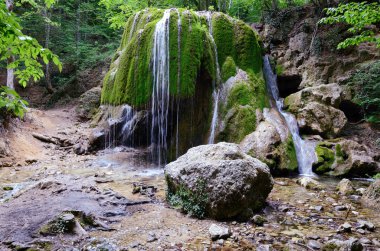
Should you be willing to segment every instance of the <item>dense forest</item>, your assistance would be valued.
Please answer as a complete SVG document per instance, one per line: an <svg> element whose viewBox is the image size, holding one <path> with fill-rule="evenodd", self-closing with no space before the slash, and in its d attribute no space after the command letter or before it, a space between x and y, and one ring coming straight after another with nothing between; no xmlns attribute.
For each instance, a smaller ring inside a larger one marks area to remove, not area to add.
<svg viewBox="0 0 380 251"><path fill-rule="evenodd" d="M158 250L379 250L380 206L380 2L375 0L32 0L0 0L0 250L86 250L91 251Z"/></svg>

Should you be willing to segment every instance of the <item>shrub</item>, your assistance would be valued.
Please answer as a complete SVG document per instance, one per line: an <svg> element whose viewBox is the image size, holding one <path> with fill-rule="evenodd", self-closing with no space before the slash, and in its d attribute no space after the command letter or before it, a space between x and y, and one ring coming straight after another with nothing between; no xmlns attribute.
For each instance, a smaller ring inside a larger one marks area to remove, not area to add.
<svg viewBox="0 0 380 251"><path fill-rule="evenodd" d="M11 89L7 87L3 86L1 87L0 88L0 114L1 114L6 117L8 116L15 117L23 118L26 110L26 105L27 107L28 103L20 97L18 93L12 89Z"/></svg>
<svg viewBox="0 0 380 251"><path fill-rule="evenodd" d="M376 123L380 123L380 61L375 61L377 62L366 65L362 67L349 79L348 84L353 88L354 92L354 97L353 101L362 107L365 115L365 119L369 122Z"/></svg>

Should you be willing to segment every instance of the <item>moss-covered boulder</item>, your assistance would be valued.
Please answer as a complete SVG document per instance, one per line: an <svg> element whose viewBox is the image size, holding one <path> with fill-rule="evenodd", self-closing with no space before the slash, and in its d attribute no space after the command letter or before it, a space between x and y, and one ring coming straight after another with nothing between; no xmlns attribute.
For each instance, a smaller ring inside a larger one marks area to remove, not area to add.
<svg viewBox="0 0 380 251"><path fill-rule="evenodd" d="M136 107L140 107L150 102L152 91L152 69L151 64L155 25L163 18L164 10L158 9L146 9L130 17L127 23L121 44L115 56L108 73L104 80L102 96L102 103L115 105L128 104ZM216 79L216 67L214 45L211 37L208 16L203 13L180 9L174 9L170 12L169 27L170 89L170 94L177 97L190 97L194 95L197 79L202 71L212 79ZM257 34L248 26L241 21L231 18L223 13L210 13L212 33L216 46L220 66L226 65L230 74L231 64L256 74L261 72L261 51Z"/></svg>
<svg viewBox="0 0 380 251"><path fill-rule="evenodd" d="M367 177L374 174L379 170L380 166L379 162L374 159L375 153L371 152L369 148L354 141L342 139L343 140L334 140L321 142L316 147L316 152L318 159L313 165L313 171L319 174L326 174L334 176L345 176L347 177L352 176Z"/></svg>
<svg viewBox="0 0 380 251"><path fill-rule="evenodd" d="M218 122L224 123L224 129L219 131L217 139L225 141L239 142L248 134L255 130L255 112L257 108L262 108L268 104L266 90L261 70L262 64L260 43L257 34L247 25L243 22L218 12L195 12L191 10L179 9L164 10L158 9L146 9L130 17L126 25L121 44L117 51L104 81L101 98L101 104L111 106L130 105L134 111L146 111L151 114L147 117L153 120L153 110L157 108L154 97L160 94L163 89L157 87L155 83L162 82L169 83L165 87L165 111L157 110L165 114L165 133L160 136L164 138L162 145L168 158L173 159L187 151L190 147L206 143L210 132L214 103L213 94L224 87L226 80L235 76L239 70L243 72L248 76L232 88L227 103L219 102ZM157 36L157 27L164 25L165 53L164 58L157 58L157 45L162 37ZM145 133L145 145L153 144L154 135L158 135L162 128L156 129L152 120L144 129L150 133ZM157 75L157 69L164 64L165 76ZM116 139L122 137L116 135Z"/></svg>
<svg viewBox="0 0 380 251"><path fill-rule="evenodd" d="M219 111L219 128L217 137L218 141L225 141L229 142L240 143L245 137L256 129L257 122L256 113L257 109L261 110L265 107L269 107L269 102L266 93L266 89L264 80L252 73L239 70L237 74L226 82L222 87L220 92Z"/></svg>
<svg viewBox="0 0 380 251"><path fill-rule="evenodd" d="M298 168L297 158L293 141L290 133L283 141L276 127L271 123L267 121L262 121L257 127L256 131L246 136L240 145L244 152L253 157L257 158L267 164L273 174L279 175L283 174L296 173Z"/></svg>

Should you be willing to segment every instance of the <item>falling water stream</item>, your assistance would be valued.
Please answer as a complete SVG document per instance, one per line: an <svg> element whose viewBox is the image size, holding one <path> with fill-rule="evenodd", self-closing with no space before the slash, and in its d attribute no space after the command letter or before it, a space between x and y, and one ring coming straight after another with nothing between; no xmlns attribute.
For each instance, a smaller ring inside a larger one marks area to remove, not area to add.
<svg viewBox="0 0 380 251"><path fill-rule="evenodd" d="M264 58L264 64L263 69L268 88L275 102L276 107L281 114L285 120L293 139L295 146L300 175L309 176L316 176L312 171L312 164L317 160L315 152L315 143L302 139L299 133L298 125L295 116L289 113L283 111L283 99L279 97L279 92L277 82L277 76L273 71L270 64L268 54Z"/></svg>
<svg viewBox="0 0 380 251"><path fill-rule="evenodd" d="M151 114L152 118L151 131L151 144L153 148L153 160L157 162L160 166L164 164L166 160L168 122L169 102L170 100L169 85L169 23L171 9L165 10L163 18L156 24L154 36L154 41L152 57L153 73L153 81L152 104Z"/></svg>
<svg viewBox="0 0 380 251"><path fill-rule="evenodd" d="M213 114L211 123L210 134L208 142L208 144L213 144L215 140L215 135L218 119L219 94L219 90L217 87L221 80L220 73L220 67L218 59L217 45L216 44L213 36L212 17L212 13L210 12L206 12L206 17L209 29L209 32L213 46L215 56L216 76L216 80L213 81L213 96L212 94L213 100Z"/></svg>

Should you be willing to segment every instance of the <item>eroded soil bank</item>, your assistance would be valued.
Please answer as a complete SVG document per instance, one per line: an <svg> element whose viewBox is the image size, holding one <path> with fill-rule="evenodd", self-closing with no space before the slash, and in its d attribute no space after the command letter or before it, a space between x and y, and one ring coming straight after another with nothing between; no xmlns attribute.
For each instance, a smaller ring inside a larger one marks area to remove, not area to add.
<svg viewBox="0 0 380 251"><path fill-rule="evenodd" d="M355 246L360 242L366 250L379 250L380 246L379 230L380 219L375 212L360 205L360 195L347 196L339 195L336 190L337 180L319 178L324 188L321 190L309 190L296 184L296 178L276 178L274 188L269 196L266 208L254 220L246 222L216 222L208 219L199 220L183 214L177 210L170 207L165 201L165 183L163 170L144 162L147 151L142 149L119 148L101 151L92 155L76 155L71 147L64 147L51 143L43 143L31 136L35 133L63 138L74 142L86 137L90 127L87 123L77 123L71 115L73 108L45 111L32 111L28 116L27 122L8 134L10 149L23 149L14 153L13 158L2 161L3 165L0 169L0 250L208 250L287 250L321 250L330 240L337 244L349 240L345 245ZM51 228L51 222L66 214L73 215L80 226L76 226L72 232L65 234L65 229ZM212 240L209 231L211 224L217 224L231 229L231 234L224 239ZM359 225L359 220L364 220L378 227L374 230ZM355 188L366 188L370 183L366 181L354 181ZM12 137L17 133L18 137Z"/></svg>

